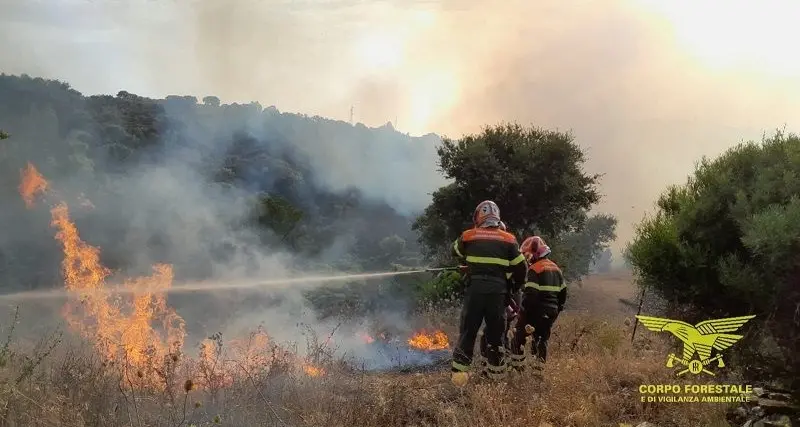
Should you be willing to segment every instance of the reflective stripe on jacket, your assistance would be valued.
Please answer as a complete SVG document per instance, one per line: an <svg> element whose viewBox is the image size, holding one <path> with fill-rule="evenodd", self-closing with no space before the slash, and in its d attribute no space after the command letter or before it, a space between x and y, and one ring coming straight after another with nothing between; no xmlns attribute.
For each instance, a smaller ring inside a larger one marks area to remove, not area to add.
<svg viewBox="0 0 800 427"><path fill-rule="evenodd" d="M542 258L534 262L530 267L527 274L527 281L524 287L526 298L531 298L535 305L552 308L561 306L565 303L567 290L563 274L559 267L552 261L546 258Z"/></svg>
<svg viewBox="0 0 800 427"><path fill-rule="evenodd" d="M527 264L519 249L519 245L515 236L496 227L487 227L485 228L475 228L464 231L453 243L453 252L455 256L461 259L466 263L471 282L485 282L487 292L504 292L508 290L507 279L511 281L512 291L518 290L525 282ZM496 286L489 285L496 282ZM510 273L510 278L506 275Z"/></svg>

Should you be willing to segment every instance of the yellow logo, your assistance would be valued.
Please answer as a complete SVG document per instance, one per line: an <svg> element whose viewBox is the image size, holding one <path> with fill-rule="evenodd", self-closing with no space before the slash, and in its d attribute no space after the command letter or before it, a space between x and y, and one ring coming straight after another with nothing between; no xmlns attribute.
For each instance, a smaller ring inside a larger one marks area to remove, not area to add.
<svg viewBox="0 0 800 427"><path fill-rule="evenodd" d="M676 362L687 368L677 372L677 377L688 372L696 375L703 373L714 376L715 374L706 368L715 361L720 369L725 366L720 352L730 347L744 336L729 333L736 331L756 315L702 321L694 326L684 322L663 318L636 315L637 319L648 329L655 332L668 331L677 337L683 344L683 350L682 357L678 357L673 353L669 354L666 364L668 368L673 368ZM711 358L712 348L718 352L715 356ZM697 359L691 359L695 354L699 355Z"/></svg>

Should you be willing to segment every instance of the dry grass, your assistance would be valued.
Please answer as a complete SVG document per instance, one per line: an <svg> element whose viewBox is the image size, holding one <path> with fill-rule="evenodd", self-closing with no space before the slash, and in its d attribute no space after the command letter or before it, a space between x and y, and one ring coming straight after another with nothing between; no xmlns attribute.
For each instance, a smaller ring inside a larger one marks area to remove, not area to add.
<svg viewBox="0 0 800 427"><path fill-rule="evenodd" d="M131 388L130 372L101 362L91 352L63 348L24 373L20 369L37 359L15 357L0 368L0 408L4 408L2 425L11 426L282 426L521 426L548 422L556 426L599 426L648 420L662 426L705 426L724 425L724 406L708 404L647 404L639 402L638 384L675 382L663 365L666 348L658 342L643 341L639 350L629 343L630 327L623 322L601 320L590 315L565 313L558 321L551 344L551 355L542 381L528 374L512 375L505 382L471 381L463 390L451 385L447 370L426 374L378 374L355 372L320 354L325 375L312 378L292 363L289 355L253 369L242 367L231 383L213 385L213 367L181 362L156 367L166 388L150 390Z"/></svg>
<svg viewBox="0 0 800 427"><path fill-rule="evenodd" d="M85 343L76 345L58 344L59 337L47 337L40 342L17 341L0 348L0 426L111 426L152 427L227 426L540 426L617 426L621 423L653 422L659 426L725 426L723 404L649 404L640 402L639 384L676 383L674 376L663 366L671 342L658 335L638 333L636 347L629 343L633 324L629 307L619 304L619 298L632 298L628 276L604 275L585 281L583 287L573 289L569 309L558 319L551 341L549 360L541 380L529 373L510 374L506 381L471 380L462 390L451 384L447 367L425 374L373 373L354 370L332 356L322 337L312 336L306 347L314 363L325 370L325 375L313 377L304 372L293 352L270 351L241 358L241 352L223 349L217 358L201 362L175 354L162 361L153 361L144 374L121 363L109 364L100 359ZM416 323L421 327L443 328L455 342L457 312L450 309L426 313ZM155 386L147 389L136 385L141 380Z"/></svg>

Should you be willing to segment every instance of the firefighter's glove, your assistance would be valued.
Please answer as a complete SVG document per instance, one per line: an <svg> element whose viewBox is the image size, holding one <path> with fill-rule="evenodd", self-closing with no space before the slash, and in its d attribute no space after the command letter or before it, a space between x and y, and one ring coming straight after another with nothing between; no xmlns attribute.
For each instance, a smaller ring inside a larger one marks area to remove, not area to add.
<svg viewBox="0 0 800 427"><path fill-rule="evenodd" d="M509 304L506 308L506 317L507 319L511 319L515 318L518 314L518 312L510 305Z"/></svg>

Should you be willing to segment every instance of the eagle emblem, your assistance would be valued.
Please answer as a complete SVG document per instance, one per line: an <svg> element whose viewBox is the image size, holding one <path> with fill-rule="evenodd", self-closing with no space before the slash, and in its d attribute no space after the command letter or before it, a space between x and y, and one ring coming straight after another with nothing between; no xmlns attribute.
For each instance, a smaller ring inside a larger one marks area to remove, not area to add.
<svg viewBox="0 0 800 427"><path fill-rule="evenodd" d="M716 375L706 367L715 360L720 368L725 366L720 352L727 349L741 339L743 335L732 334L756 315L709 320L692 325L682 321L639 315L635 317L648 329L655 332L662 332L666 331L677 337L683 344L682 358L673 353L669 354L666 364L668 368L673 368L676 361L687 368L677 373L678 377L688 372L696 375L702 373ZM712 349L718 353L712 358ZM692 359L695 354L699 357Z"/></svg>

